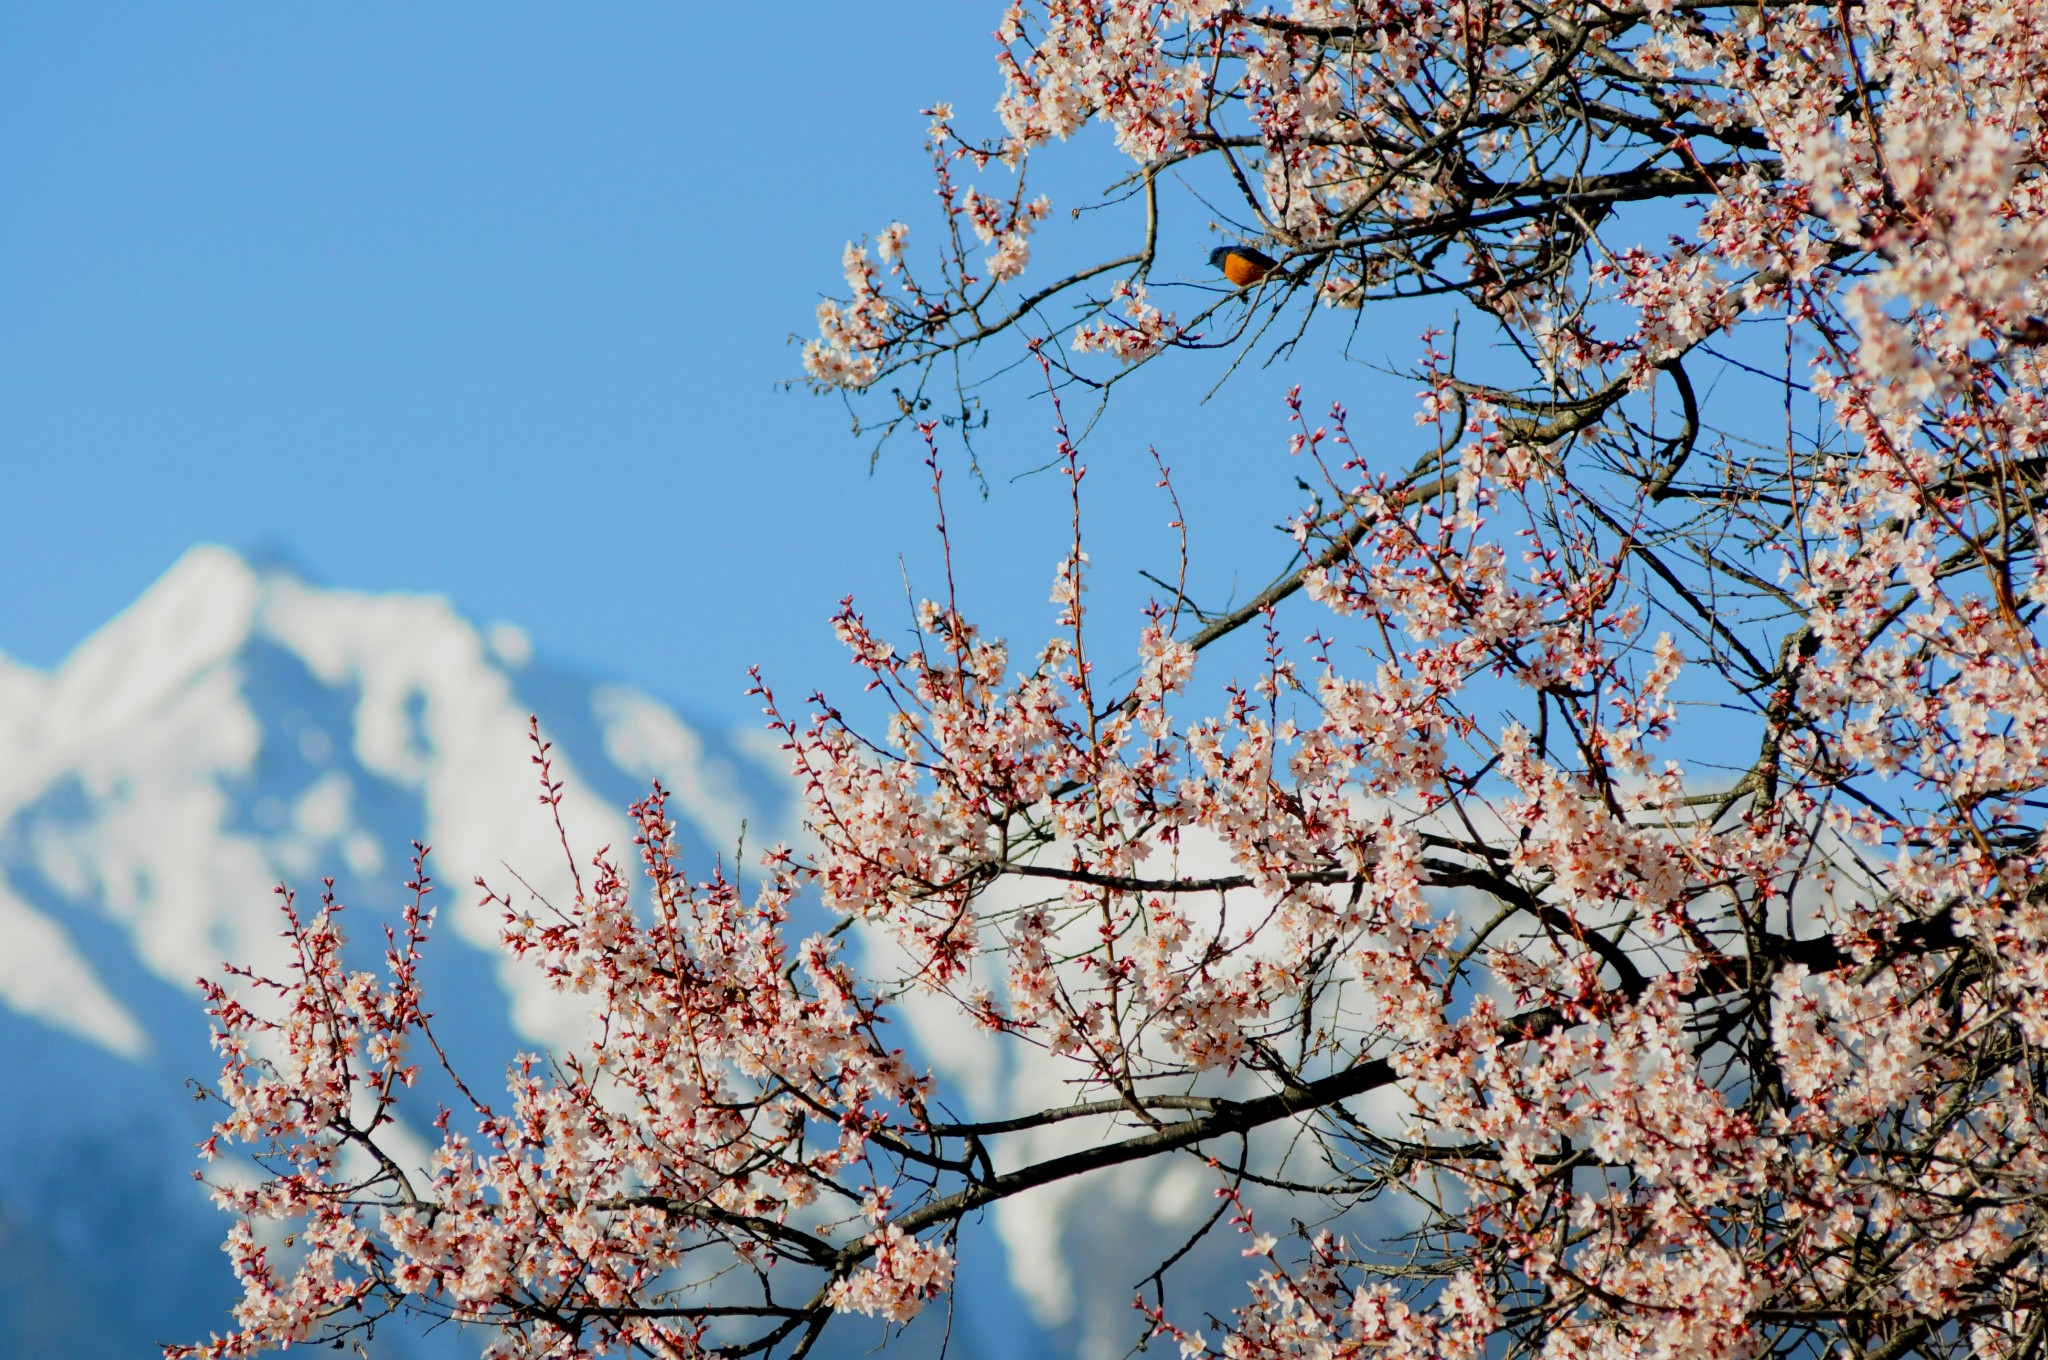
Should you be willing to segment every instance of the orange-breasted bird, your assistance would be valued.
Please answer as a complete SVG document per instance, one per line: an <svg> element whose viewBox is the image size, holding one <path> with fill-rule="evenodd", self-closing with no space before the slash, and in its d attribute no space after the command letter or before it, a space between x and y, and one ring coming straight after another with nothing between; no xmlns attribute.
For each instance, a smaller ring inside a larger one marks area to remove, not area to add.
<svg viewBox="0 0 2048 1360"><path fill-rule="evenodd" d="M1238 245L1219 247L1211 252L1209 259L1211 265L1221 270L1230 283L1239 288L1248 287L1260 281L1277 267L1277 261L1251 246Z"/></svg>

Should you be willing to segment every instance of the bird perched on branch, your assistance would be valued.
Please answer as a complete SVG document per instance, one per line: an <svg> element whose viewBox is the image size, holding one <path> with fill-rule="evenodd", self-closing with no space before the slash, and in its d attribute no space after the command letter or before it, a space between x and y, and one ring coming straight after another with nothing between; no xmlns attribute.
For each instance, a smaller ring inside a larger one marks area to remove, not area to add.
<svg viewBox="0 0 2048 1360"><path fill-rule="evenodd" d="M1231 284L1239 288L1245 288L1257 283L1278 267L1274 259L1255 248L1243 245L1217 247L1209 256L1210 264L1221 271Z"/></svg>

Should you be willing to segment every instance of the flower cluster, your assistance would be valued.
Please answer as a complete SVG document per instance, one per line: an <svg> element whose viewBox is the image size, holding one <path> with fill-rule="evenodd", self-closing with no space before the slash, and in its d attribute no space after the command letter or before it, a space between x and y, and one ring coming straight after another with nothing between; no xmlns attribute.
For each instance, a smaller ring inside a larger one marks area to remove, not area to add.
<svg viewBox="0 0 2048 1360"><path fill-rule="evenodd" d="M1151 302L1144 287L1125 281L1116 286L1113 296L1122 303L1124 319L1120 321L1108 317L1076 329L1070 343L1076 353L1098 352L1108 353L1125 362L1133 362L1156 354L1181 335L1181 330L1172 314L1163 312Z"/></svg>

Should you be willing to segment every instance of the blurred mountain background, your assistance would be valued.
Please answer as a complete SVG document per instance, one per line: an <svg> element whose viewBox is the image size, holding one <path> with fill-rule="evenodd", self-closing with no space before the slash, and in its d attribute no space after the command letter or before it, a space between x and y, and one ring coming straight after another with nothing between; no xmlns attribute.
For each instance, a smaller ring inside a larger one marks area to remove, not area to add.
<svg viewBox="0 0 2048 1360"><path fill-rule="evenodd" d="M341 590L316 585L280 557L194 547L134 603L47 673L0 658L0 1339L0 1355L72 1360L151 1356L160 1342L199 1340L226 1327L236 1290L221 1244L228 1224L192 1177L216 1107L199 1096L219 1072L196 982L232 960L271 970L283 961L276 886L289 884L309 910L331 876L359 967L379 967L383 926L405 902L412 841L427 842L439 916L422 975L437 1032L459 1069L488 1093L517 1051L562 1050L583 1038L583 1010L497 948L498 912L479 905L474 879L551 898L570 894L568 869L530 758L528 715L538 714L567 790L563 821L578 858L633 844L625 809L660 780L693 878L720 864L745 876L762 848L801 836L784 755L765 731L724 731L632 686L550 662L511 624L477 625L438 596ZM1143 1334L1130 1302L1139 1280L1213 1211L1216 1176L1195 1156L1056 1183L964 1224L958 1289L897 1337L863 1318L839 1318L819 1352L827 1360L886 1352L915 1359L1024 1360L1047 1351L1116 1360ZM1065 1065L966 1027L942 999L911 996L895 1007L902 1043L939 1074L948 1109L981 1119L1072 1098ZM1176 1269L1182 1305L1222 1314L1242 1299L1238 1236L1226 1230ZM366 1353L397 1360L476 1356L480 1334L384 1326ZM1010 1140L994 1150L999 1168L1072 1150L1110 1131L1073 1123ZM827 923L810 905L794 923L799 934Z"/></svg>
<svg viewBox="0 0 2048 1360"><path fill-rule="evenodd" d="M517 1050L563 1046L578 1037L577 1011L495 950L495 914L476 905L475 876L552 894L568 876L529 758L527 715L542 712L570 793L564 812L578 854L632 846L625 808L662 781L694 874L734 860L743 833L756 848L793 833L791 794L766 739L732 738L631 687L549 664L512 625L475 626L437 597L320 589L285 564L200 546L49 674L0 659L0 1072L0 1356L146 1356L156 1341L197 1340L226 1325L235 1287L219 1244L227 1224L191 1178L212 1112L190 1085L218 1072L194 980L230 960L276 962L282 945L275 884L291 884L309 905L331 875L365 967L382 951L377 926L403 902L412 840L429 842L440 917L429 958L431 1006L457 1056L488 1081ZM447 1328L429 1338L379 1334L378 1355L475 1355L481 1343Z"/></svg>

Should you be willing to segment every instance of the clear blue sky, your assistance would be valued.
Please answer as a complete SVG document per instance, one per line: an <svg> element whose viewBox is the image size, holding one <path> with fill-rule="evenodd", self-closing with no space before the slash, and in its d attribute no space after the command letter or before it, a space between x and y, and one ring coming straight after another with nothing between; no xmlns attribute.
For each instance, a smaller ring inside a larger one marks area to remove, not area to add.
<svg viewBox="0 0 2048 1360"><path fill-rule="evenodd" d="M196 541L282 549L328 585L443 592L475 617L519 622L546 651L637 680L704 713L749 721L743 668L758 660L788 696L854 686L824 623L839 596L856 592L879 620L902 621L905 572L921 594L940 588L924 472L902 444L872 474L838 401L779 391L846 239L901 217L929 240L930 185L918 108L948 98L985 131L999 82L990 59L997 0L900 0L893 4L506 6L9 5L0 9L0 201L0 651L51 666ZM1404 458L1413 445L1411 386L1327 358L1246 374L1205 408L1187 402L1187 372L1140 387L1088 443L1090 507L1106 611L1129 618L1143 565L1168 573L1173 557L1144 444L1153 439L1176 467L1212 592L1255 590L1282 552L1269 530L1293 501L1280 396L1304 376L1319 405L1341 396ZM968 603L1028 650L1049 617L1044 595L1064 524L1059 478L1008 479L1050 455L1044 403L1007 403L980 448L994 487L985 504L953 477L956 558ZM1085 249L1063 210L1123 169L1094 135L1067 154L1041 256ZM1198 278L1209 240L1187 235L1170 270ZM1423 319L1404 316L1381 352L1407 361Z"/></svg>

